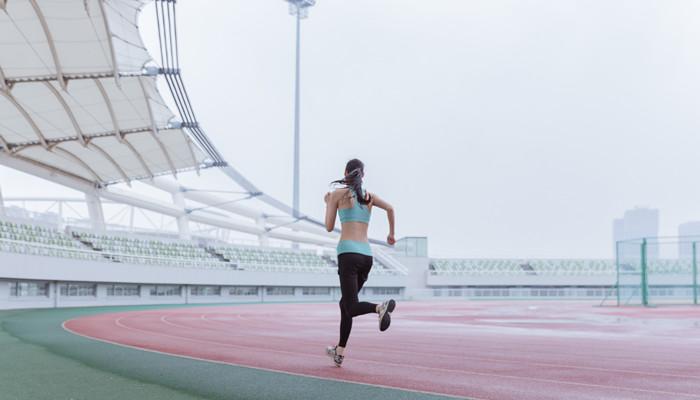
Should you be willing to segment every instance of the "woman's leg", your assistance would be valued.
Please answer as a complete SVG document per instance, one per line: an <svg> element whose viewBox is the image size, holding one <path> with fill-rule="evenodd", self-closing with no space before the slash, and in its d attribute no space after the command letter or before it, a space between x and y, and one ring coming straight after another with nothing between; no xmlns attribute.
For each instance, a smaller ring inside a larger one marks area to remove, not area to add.
<svg viewBox="0 0 700 400"><path fill-rule="evenodd" d="M351 294L353 289L352 284L348 278L341 275L340 277L340 281L342 297L339 303L341 313L340 330L340 338L338 344L338 354L343 355L343 350L346 346L352 327L352 317L348 312L348 308L347 303L350 303Z"/></svg>
<svg viewBox="0 0 700 400"><path fill-rule="evenodd" d="M396 303L393 299L390 299L381 304L376 304L375 311L379 316L379 325L380 331L385 331L389 326L391 322L391 313L394 311ZM366 281L371 270L373 262L373 257L367 257L363 266L359 271L358 276L358 293Z"/></svg>
<svg viewBox="0 0 700 400"><path fill-rule="evenodd" d="M338 345L340 355L346 346L352 327L352 317L376 312L377 304L366 302L359 302L358 295L359 290L366 279L366 275L361 272L367 256L353 253L344 253L338 256L339 264L340 285L342 296L339 304L341 309L340 338Z"/></svg>

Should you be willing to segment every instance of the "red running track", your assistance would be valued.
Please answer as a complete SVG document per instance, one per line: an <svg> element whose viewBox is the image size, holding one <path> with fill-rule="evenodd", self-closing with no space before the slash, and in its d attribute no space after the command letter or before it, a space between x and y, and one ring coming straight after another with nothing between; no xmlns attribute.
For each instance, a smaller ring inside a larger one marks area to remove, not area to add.
<svg viewBox="0 0 700 400"><path fill-rule="evenodd" d="M476 399L569 399L700 399L700 308L684 307L648 309L638 308L600 308L587 304L568 302L407 302L398 304L389 330L380 334L375 316L356 317L343 368L334 367L324 353L325 347L337 341L339 311L334 304L266 304L168 309L104 314L73 319L63 324L67 330L92 338L151 351L301 375Z"/></svg>

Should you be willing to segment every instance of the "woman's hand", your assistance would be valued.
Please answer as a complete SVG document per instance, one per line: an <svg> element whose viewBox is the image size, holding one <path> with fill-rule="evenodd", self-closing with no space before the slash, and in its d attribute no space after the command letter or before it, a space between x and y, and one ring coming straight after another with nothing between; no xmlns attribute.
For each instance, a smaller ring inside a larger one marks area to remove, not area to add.
<svg viewBox="0 0 700 400"><path fill-rule="evenodd" d="M324 202L327 203L328 203L329 199L330 199L331 193L329 192L327 192L324 197Z"/></svg>
<svg viewBox="0 0 700 400"><path fill-rule="evenodd" d="M389 234L387 237L387 242L388 244L393 246L396 242L394 236L394 234Z"/></svg>

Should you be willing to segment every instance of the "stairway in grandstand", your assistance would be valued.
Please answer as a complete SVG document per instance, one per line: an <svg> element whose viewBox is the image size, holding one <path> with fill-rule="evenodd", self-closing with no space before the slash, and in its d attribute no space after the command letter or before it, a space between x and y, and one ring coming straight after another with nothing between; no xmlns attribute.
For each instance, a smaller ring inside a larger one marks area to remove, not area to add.
<svg viewBox="0 0 700 400"><path fill-rule="evenodd" d="M528 263L522 263L524 264L520 264L520 267L526 274L531 275L537 275L537 273L533 267Z"/></svg>
<svg viewBox="0 0 700 400"><path fill-rule="evenodd" d="M100 253L104 250L97 246L87 238L82 236L76 232L71 232L71 236L76 240L86 247L96 252ZM101 254L104 258L110 261L117 262L122 262L117 258L110 254Z"/></svg>
<svg viewBox="0 0 700 400"><path fill-rule="evenodd" d="M323 259L327 261L326 262L334 266L334 268L337 268L337 260L333 257L329 255L322 255Z"/></svg>
<svg viewBox="0 0 700 400"><path fill-rule="evenodd" d="M218 251L213 247L205 246L204 248L209 254L223 262L230 263L231 261L230 259L224 256L224 254ZM238 265L234 265L235 268Z"/></svg>

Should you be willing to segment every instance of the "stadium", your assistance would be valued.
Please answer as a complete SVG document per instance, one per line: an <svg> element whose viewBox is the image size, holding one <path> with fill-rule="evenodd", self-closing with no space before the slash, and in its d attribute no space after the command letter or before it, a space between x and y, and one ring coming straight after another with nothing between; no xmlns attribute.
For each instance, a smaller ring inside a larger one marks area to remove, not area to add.
<svg viewBox="0 0 700 400"><path fill-rule="evenodd" d="M301 0L265 1L266 5L231 2L236 14L274 8L295 30L287 66L268 63L262 47L265 16L249 16L260 30L229 39L249 45L235 57L263 58L270 71L234 64L222 78L214 69L188 74L189 59L212 57L207 63L225 63L225 52L211 50L229 40L216 37L211 44L189 41L191 34L215 35L216 18L190 29L198 11L191 0L0 0L0 305L0 399L477 399L700 399L698 248L700 224L688 223L673 236L659 235L658 211L637 207L614 221L611 252L574 251L584 238L568 249L555 240L543 257L525 250L539 239L539 230L552 232L550 238L564 235L542 221L514 233L525 241L492 240L495 251L478 251L487 240L453 233L451 222L421 232L422 224L442 219L438 197L463 184L459 167L432 177L442 191L425 195L415 182L413 166L401 166L400 176L372 181L391 202L400 192L418 200L413 217L397 206L398 220L415 230L387 242L385 221L368 232L373 265L358 295L363 302L397 301L390 330L378 332L376 317L355 318L346 360L329 359L324 349L336 341L344 294L339 282L341 228L323 218L325 186L313 194L299 180L326 182L339 178L341 167L351 156L381 158L386 150L398 153L428 152L420 144L440 140L438 132L418 139L402 136L396 142L354 143L333 166L302 151L309 142L320 141L310 120L308 143L302 121L325 118L300 106L344 108L330 98L301 97L302 33L327 1ZM265 97L270 85L257 75L294 77L294 102L281 105L295 112L280 119L268 111L250 118L258 124L241 133L222 123L254 112L241 104L275 106L276 100L257 100L252 92L221 90L230 104L221 105L215 85L229 79L248 83ZM476 179L457 195L460 215L474 196L489 197L504 183L481 183ZM278 120L293 126L294 146L281 141L265 147L264 125L277 126ZM489 224L505 215L507 204L527 201L527 192L491 199L495 209L482 211ZM419 47L424 20L393 20L404 41ZM343 66L356 56L391 64L390 56L377 56L368 44L346 44ZM437 127L459 120L454 115L426 123L408 110L399 116L405 123ZM351 67L349 87L370 82L368 76ZM644 186L642 176L616 175L620 185ZM399 99L418 87L414 75L400 83ZM445 147L414 169L426 169L451 150ZM560 195L546 183L536 187L542 199ZM376 120L347 111L345 124ZM340 78L342 73L327 75L311 68L320 81ZM483 172L497 163L492 157L472 170ZM350 88L337 86L327 92L349 97ZM199 81L212 92L187 91ZM321 46L309 50L316 61L327 48ZM530 145L524 141L511 144L516 154ZM604 195L597 191L585 199L593 205ZM461 104L455 114L472 113L470 104ZM333 37L332 24L314 30ZM448 37L462 24L445 23ZM288 182L293 183L292 202L286 201ZM530 211L515 207L513 212L526 217ZM394 13L400 5L393 4L381 6ZM293 159L279 159L294 147ZM460 164L468 150L458 148ZM514 173L513 182L530 180ZM383 79L403 72L393 68ZM378 118L399 118L387 111ZM429 62L413 60L422 69Z"/></svg>

